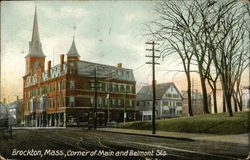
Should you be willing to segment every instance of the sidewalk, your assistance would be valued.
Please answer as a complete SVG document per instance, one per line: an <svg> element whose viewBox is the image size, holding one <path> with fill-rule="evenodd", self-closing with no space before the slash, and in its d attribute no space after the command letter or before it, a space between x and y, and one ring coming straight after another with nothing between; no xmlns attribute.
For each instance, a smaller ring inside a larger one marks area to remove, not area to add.
<svg viewBox="0 0 250 160"><path fill-rule="evenodd" d="M98 128L97 130L105 132L119 133L126 134L137 135L148 136L166 138L177 139L177 140L196 141L205 142L226 144L233 145L248 146L249 144L248 134L228 135L221 135L207 134L199 133L201 134L195 133L190 133L172 132L156 131L156 133L154 136L151 131L147 130L134 130L130 129L110 128Z"/></svg>

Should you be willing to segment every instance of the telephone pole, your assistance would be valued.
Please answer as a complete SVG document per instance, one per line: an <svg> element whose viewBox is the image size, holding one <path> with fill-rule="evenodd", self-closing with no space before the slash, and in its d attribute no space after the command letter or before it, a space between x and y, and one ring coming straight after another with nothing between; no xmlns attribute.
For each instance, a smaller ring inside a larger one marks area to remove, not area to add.
<svg viewBox="0 0 250 160"><path fill-rule="evenodd" d="M93 87L91 83L91 88L94 88L94 104L93 111L93 115L94 119L93 117L94 122L93 126L95 126L92 128L96 129L97 123L97 112L96 114L97 108L97 89L101 87L98 86L96 85L100 83L97 81L97 69L95 66L94 73L94 82L90 82L95 84L94 85Z"/></svg>
<svg viewBox="0 0 250 160"><path fill-rule="evenodd" d="M101 88L99 85L100 83L100 81L97 81L97 78L102 79L102 81L108 80L108 97L107 95L108 101L108 123L109 121L109 114L110 114L109 112L110 108L109 110L110 101L109 103L110 97L109 93L110 91L109 86L109 82L114 76L114 72L111 72L106 75L97 76L97 67L95 67L93 73L94 71L94 77L93 75L94 81L89 83L91 83L90 89L91 88L95 89L94 90L94 100L93 115L94 115L93 118L93 125L94 127L92 128L96 129L97 127L97 99L98 95L97 94L97 90Z"/></svg>
<svg viewBox="0 0 250 160"><path fill-rule="evenodd" d="M155 134L156 130L155 123L155 102L156 98L155 91L155 65L159 65L159 63L155 62L155 58L160 58L160 56L155 56L155 51L158 51L159 53L159 50L155 50L155 45L158 45L158 43L155 43L154 41L152 42L146 42L146 44L148 44L152 45L152 49L145 49L148 51L152 51L152 55L148 56L147 54L146 57L148 57L152 58L152 62L146 62L146 64L152 64L152 75L153 73L152 78L153 79L152 82L153 96L153 100L152 115L152 134Z"/></svg>

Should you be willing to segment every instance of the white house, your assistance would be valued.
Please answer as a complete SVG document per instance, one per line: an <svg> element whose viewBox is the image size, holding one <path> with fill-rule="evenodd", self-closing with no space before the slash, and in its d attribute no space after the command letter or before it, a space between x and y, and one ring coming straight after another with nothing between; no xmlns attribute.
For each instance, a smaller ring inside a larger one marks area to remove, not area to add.
<svg viewBox="0 0 250 160"><path fill-rule="evenodd" d="M246 86L248 87L244 87L242 91L243 93L242 99L243 101L243 110L246 109L250 109L250 86Z"/></svg>
<svg viewBox="0 0 250 160"><path fill-rule="evenodd" d="M167 118L178 117L182 116L182 100L183 98L180 92L177 88L174 83L170 82L172 83L167 83L157 84L156 87L156 118L158 119ZM153 95L152 89L152 85L148 85L150 86L143 86L137 94L137 101L138 109L142 117L142 121L149 120L153 119L152 118L152 102L153 98L152 93Z"/></svg>

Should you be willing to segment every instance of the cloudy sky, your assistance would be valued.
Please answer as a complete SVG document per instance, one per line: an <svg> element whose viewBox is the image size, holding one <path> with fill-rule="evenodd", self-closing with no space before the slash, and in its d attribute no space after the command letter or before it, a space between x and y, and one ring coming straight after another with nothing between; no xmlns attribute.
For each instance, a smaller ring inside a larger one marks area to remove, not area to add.
<svg viewBox="0 0 250 160"><path fill-rule="evenodd" d="M54 2L10 1L1 2L1 99L5 97L12 101L17 95L22 98L22 77L25 72L25 56L28 52L28 44L31 39L34 11L37 4L39 32L43 50L46 56L46 61L54 59L54 64L59 64L59 54L66 54L68 51L72 42L72 38L74 33L77 48L82 60L111 65L115 65L118 63L123 63L123 67L134 69L134 73L137 83L137 90L142 86L152 82L151 77L152 72L150 65L144 65L149 59L144 56L147 54L145 42L150 40L142 35L146 30L145 23L156 18L153 8L155 2L149 1L76 1ZM174 80L180 90L184 90L186 86L184 73L177 74L173 72L167 72L166 69L182 69L180 64L176 63L175 58L170 58L164 60L157 68L156 77L158 83L167 82ZM200 88L198 77L194 75L194 82L197 88ZM73 25L77 27L73 31Z"/></svg>

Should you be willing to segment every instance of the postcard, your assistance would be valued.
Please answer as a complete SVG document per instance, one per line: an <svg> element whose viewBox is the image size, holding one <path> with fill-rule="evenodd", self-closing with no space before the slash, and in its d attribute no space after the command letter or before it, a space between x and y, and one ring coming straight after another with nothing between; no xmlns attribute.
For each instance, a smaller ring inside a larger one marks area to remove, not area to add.
<svg viewBox="0 0 250 160"><path fill-rule="evenodd" d="M250 45L250 1L225 0L221 1L209 0L123 1L91 1L1 1L1 48L0 119L0 160L74 159L147 160L217 160L250 159L249 139L250 117L249 53Z"/></svg>

